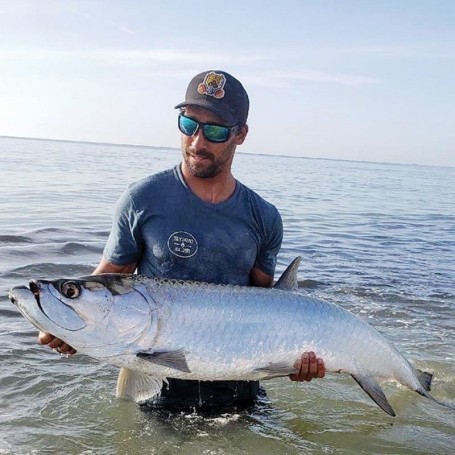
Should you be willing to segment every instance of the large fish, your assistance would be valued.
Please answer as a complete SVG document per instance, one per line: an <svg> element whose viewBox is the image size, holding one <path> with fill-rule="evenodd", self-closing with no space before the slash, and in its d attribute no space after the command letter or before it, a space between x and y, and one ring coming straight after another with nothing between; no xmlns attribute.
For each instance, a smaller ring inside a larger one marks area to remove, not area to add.
<svg viewBox="0 0 455 455"><path fill-rule="evenodd" d="M373 327L339 306L308 297L297 291L297 269L301 258L297 258L288 268L273 289L211 284L128 275L107 274L76 279L35 280L27 287L21 286L10 289L10 299L33 325L60 338L80 352L121 368L117 386L117 395L140 401L157 398L166 378L205 380L259 380L288 375L295 372L293 365L302 352L313 351L324 360L327 371L349 373L373 400L389 415L395 414L377 380L392 379L429 398L431 374L418 371Z"/></svg>

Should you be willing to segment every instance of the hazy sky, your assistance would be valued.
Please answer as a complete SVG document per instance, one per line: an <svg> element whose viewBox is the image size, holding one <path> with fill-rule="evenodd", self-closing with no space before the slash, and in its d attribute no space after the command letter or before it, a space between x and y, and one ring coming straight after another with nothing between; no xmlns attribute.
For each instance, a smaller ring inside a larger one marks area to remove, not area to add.
<svg viewBox="0 0 455 455"><path fill-rule="evenodd" d="M224 69L242 81L250 96L249 135L240 152L455 166L455 0L303 0L299 1L115 0L0 0L0 135L180 147L174 105L183 100L187 84L193 75L208 69Z"/></svg>

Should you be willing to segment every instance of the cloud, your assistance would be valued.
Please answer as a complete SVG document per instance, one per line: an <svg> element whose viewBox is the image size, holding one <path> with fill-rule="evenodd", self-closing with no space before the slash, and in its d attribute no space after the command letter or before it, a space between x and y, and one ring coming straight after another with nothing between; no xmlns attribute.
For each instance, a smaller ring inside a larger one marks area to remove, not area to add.
<svg viewBox="0 0 455 455"><path fill-rule="evenodd" d="M112 24L116 26L117 26L119 30L125 33L133 35L135 34L135 31L132 30L124 26L120 26L116 24Z"/></svg>
<svg viewBox="0 0 455 455"><path fill-rule="evenodd" d="M398 43L399 42L386 45L376 44L371 44L348 46L340 46L336 45L329 47L320 46L311 52L306 48L305 53L321 57L351 57L372 59L372 58L384 60L403 59L451 59L455 58L455 52L453 47L449 41L435 41L416 44Z"/></svg>
<svg viewBox="0 0 455 455"><path fill-rule="evenodd" d="M223 54L219 52L199 52L192 49L124 49L85 49L72 50L27 48L5 49L0 49L0 58L16 60L46 60L55 61L59 59L78 60L88 60L116 65L132 64L135 66L141 65L146 65L150 63L165 63L180 64L184 63L203 64L207 65L211 67L218 64L224 66L228 64L237 66L257 62L265 59L265 57L258 55L241 55L234 53L227 53ZM132 30L128 33L134 33Z"/></svg>
<svg viewBox="0 0 455 455"><path fill-rule="evenodd" d="M219 67L234 71L245 81L253 85L272 87L292 86L300 82L308 82L356 86L381 83L379 79L370 76L321 71L299 68L295 68L295 63L291 62L286 63L287 70L276 70L272 67L283 67L283 63L279 63L279 57L257 53L245 54L234 52L227 53L195 51L191 49L124 49L108 48L68 50L64 49L28 48L0 49L0 60L4 63L12 62L31 63L38 61L44 66L48 62L53 65L57 62L70 65L79 65L79 68L108 67L115 67L140 71L144 70L148 77L187 77L200 67L213 68ZM259 71L256 69L265 66L266 70Z"/></svg>
<svg viewBox="0 0 455 455"><path fill-rule="evenodd" d="M376 84L380 82L379 79L366 76L353 75L306 70L276 71L271 70L255 74L249 74L246 78L249 82L267 86L290 86L295 85L295 82L308 82L329 83L355 86L369 84Z"/></svg>
<svg viewBox="0 0 455 455"><path fill-rule="evenodd" d="M135 31L130 28L118 23L108 19L104 19L103 17L95 17L94 15L86 13L75 7L63 2L60 2L54 6L60 6L68 12L73 15L81 17L93 24L107 24L123 33L131 35L135 35Z"/></svg>

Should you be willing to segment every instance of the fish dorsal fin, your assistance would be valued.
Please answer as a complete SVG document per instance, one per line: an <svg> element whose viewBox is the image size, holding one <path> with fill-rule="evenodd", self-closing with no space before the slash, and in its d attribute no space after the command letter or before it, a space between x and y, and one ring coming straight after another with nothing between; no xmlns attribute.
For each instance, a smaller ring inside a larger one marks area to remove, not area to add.
<svg viewBox="0 0 455 455"><path fill-rule="evenodd" d="M301 260L301 256L297 256L286 269L276 283L275 282L274 288L284 290L293 291L298 289L297 273Z"/></svg>
<svg viewBox="0 0 455 455"><path fill-rule="evenodd" d="M163 380L138 371L135 371L122 367L119 374L117 385L116 396L119 398L124 398L131 399L137 402L141 402L158 398L160 396Z"/></svg>
<svg viewBox="0 0 455 455"><path fill-rule="evenodd" d="M181 349L176 350L152 350L138 353L137 356L142 359L159 365L167 367L187 373L191 372L188 366L186 359L185 352Z"/></svg>
<svg viewBox="0 0 455 455"><path fill-rule="evenodd" d="M388 414L394 417L397 416L388 401L382 389L378 383L371 376L357 375L351 374L354 379L360 386L373 400L376 404Z"/></svg>

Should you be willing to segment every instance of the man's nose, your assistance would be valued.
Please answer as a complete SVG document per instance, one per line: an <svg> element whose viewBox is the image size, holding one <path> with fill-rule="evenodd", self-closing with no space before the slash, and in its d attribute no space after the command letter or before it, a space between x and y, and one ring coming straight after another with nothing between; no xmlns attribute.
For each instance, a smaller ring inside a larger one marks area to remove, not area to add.
<svg viewBox="0 0 455 455"><path fill-rule="evenodd" d="M206 139L203 133L202 128L198 128L198 129L195 134L191 137L192 141L192 146L195 148L201 147L206 145L208 141Z"/></svg>

